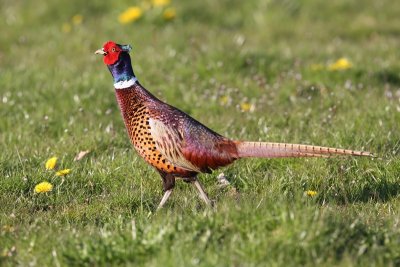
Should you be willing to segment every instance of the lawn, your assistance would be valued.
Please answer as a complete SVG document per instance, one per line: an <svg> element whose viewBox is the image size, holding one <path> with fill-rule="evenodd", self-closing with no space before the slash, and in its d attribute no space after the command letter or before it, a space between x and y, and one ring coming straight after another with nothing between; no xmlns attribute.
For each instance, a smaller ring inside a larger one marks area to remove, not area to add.
<svg viewBox="0 0 400 267"><path fill-rule="evenodd" d="M0 161L0 266L277 266L400 266L400 32L400 1L315 0L197 1L173 1L166 7L150 7L148 2L114 1L42 1L2 0L0 4ZM161 178L131 148L115 98L110 74L95 51L109 40L133 45L132 60L135 73L143 85L158 97L179 108L216 131L233 139L311 144L371 151L377 158L283 159L247 159L199 177L216 205L214 211L204 206L193 187L179 181L173 194L163 210L154 212L162 196ZM134 4L144 10L139 20L122 25L118 16ZM50 193L34 193L35 185L46 180L54 186ZM52 156L58 157L56 170L46 170L45 163ZM223 171L231 185L222 187L216 179ZM91 151L79 161L74 161L76 154L87 150ZM66 176L56 176L55 171L72 169ZM170 13L166 20L162 14L167 8ZM315 196L306 195L308 190L317 191Z"/></svg>

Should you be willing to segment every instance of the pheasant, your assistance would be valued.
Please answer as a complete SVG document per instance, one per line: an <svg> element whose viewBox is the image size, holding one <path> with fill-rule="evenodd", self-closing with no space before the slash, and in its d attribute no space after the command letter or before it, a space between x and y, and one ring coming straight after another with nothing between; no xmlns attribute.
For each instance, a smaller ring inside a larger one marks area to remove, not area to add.
<svg viewBox="0 0 400 267"><path fill-rule="evenodd" d="M164 194L157 208L162 208L174 189L176 177L194 185L199 192L199 197L209 205L212 204L197 176L200 173L209 173L213 170L233 163L236 159L247 158L318 157L327 157L335 155L371 156L371 153L367 152L317 146L295 144L264 142L252 142L231 140L213 131L180 110L160 100L144 88L137 79L133 71L129 53L132 49L130 45L122 45L109 41L100 49L94 53L103 55L103 60L113 77L116 97L130 140L137 152L144 160L158 171L162 179Z"/></svg>

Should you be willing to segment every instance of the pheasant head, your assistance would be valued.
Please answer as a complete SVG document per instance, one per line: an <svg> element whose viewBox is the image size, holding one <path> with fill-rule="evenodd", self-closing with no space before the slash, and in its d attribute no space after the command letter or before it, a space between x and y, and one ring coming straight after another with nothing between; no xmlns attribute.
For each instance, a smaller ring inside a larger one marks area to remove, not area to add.
<svg viewBox="0 0 400 267"><path fill-rule="evenodd" d="M94 52L103 56L103 61L107 66L113 77L116 88L119 86L125 86L136 81L136 78L132 68L131 61L129 53L133 48L129 45L125 45L117 44L113 41L109 41L104 44L102 48Z"/></svg>

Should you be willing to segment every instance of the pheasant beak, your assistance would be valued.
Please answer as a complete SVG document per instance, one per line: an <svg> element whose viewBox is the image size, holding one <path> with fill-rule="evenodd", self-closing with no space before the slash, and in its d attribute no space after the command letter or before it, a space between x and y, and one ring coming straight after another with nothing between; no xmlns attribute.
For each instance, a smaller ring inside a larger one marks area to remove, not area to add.
<svg viewBox="0 0 400 267"><path fill-rule="evenodd" d="M104 51L104 48L102 48L97 50L96 49L95 54L106 55L107 55L107 52Z"/></svg>

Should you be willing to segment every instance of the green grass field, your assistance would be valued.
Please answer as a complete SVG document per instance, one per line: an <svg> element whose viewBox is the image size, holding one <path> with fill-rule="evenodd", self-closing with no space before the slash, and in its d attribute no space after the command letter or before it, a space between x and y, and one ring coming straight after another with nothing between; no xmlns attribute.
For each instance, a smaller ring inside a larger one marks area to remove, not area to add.
<svg viewBox="0 0 400 267"><path fill-rule="evenodd" d="M0 160L0 266L329 266L400 266L400 260L400 52L400 1L315 0L199 1L171 1L177 15L173 21L163 21L161 8L148 9L139 20L125 25L119 23L118 16L130 6L146 4L127 1L42 1L2 0L0 4ZM109 40L132 44L134 48L131 54L135 72L142 84L158 97L179 108L223 135L236 139L300 143L373 151L378 158L284 159L245 159L211 174L198 176L217 205L214 211L205 207L192 187L180 181L164 210L154 212L162 195L161 178L132 150L115 100L112 79L101 58L92 53ZM71 174L61 177L45 169L46 159L58 156L57 170L71 168ZM34 194L34 186L43 181L51 182L54 187L50 193ZM223 171L232 185L222 188L215 177ZM332 69L333 63L344 57L349 63L340 70ZM81 161L74 161L76 153L91 150ZM307 196L306 190L317 191L316 197Z"/></svg>

